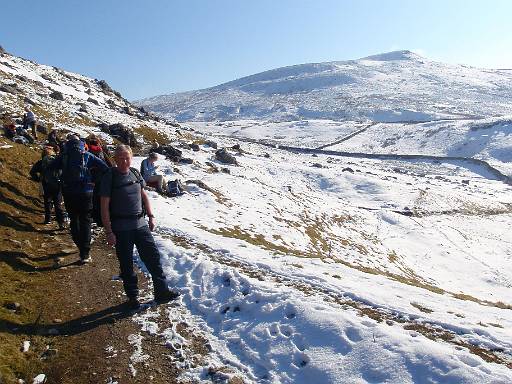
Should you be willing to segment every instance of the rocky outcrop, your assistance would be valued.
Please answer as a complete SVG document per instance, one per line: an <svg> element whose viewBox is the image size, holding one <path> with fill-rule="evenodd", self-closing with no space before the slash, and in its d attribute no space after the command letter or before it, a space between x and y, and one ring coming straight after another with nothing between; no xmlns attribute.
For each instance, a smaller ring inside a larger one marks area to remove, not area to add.
<svg viewBox="0 0 512 384"><path fill-rule="evenodd" d="M63 92L57 91L53 91L49 96L54 99L57 100L64 101L64 97L62 93Z"/></svg>
<svg viewBox="0 0 512 384"><path fill-rule="evenodd" d="M238 165L238 163L235 157L228 152L226 148L221 148L216 151L215 154L216 159L221 162L226 164L237 165Z"/></svg>

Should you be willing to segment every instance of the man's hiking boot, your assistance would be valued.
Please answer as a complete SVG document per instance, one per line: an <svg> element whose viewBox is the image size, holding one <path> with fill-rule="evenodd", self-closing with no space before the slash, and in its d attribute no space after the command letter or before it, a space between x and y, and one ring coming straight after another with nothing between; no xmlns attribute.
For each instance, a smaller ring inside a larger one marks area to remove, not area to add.
<svg viewBox="0 0 512 384"><path fill-rule="evenodd" d="M126 303L126 306L131 310L136 310L140 308L140 303L137 297L130 297Z"/></svg>
<svg viewBox="0 0 512 384"><path fill-rule="evenodd" d="M156 294L154 299L157 304L160 304L175 300L176 299L180 296L180 293L175 291L164 291L166 292Z"/></svg>
<svg viewBox="0 0 512 384"><path fill-rule="evenodd" d="M92 262L92 258L90 256L86 256L86 257L80 259L80 262L83 266L83 264L87 264Z"/></svg>
<svg viewBox="0 0 512 384"><path fill-rule="evenodd" d="M59 223L59 230L63 230L67 228L66 227L65 223Z"/></svg>

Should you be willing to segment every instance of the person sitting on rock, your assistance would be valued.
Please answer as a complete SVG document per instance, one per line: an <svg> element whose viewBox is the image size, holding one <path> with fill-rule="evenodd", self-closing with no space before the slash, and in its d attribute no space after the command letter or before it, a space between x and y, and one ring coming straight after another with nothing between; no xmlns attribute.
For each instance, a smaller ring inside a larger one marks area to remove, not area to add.
<svg viewBox="0 0 512 384"><path fill-rule="evenodd" d="M35 140L37 140L37 134L36 130L37 124L37 119L35 115L32 111L28 105L25 109L26 112L23 119L23 129L28 130L28 128L31 128L32 135Z"/></svg>
<svg viewBox="0 0 512 384"><path fill-rule="evenodd" d="M163 175L157 174L156 169L157 171L158 165L155 165L155 163L158 159L158 154L152 151L147 158L142 161L140 169L141 174L147 184L151 186L155 185L158 192L163 193L166 189L166 181Z"/></svg>
<svg viewBox="0 0 512 384"><path fill-rule="evenodd" d="M52 206L54 207L56 219L60 229L64 229L64 216L62 208L62 198L60 177L61 173L60 171L51 167L55 161L55 153L52 147L48 146L44 148L42 155L42 159L36 162L32 167L30 171L30 175L34 181L41 181L43 192L43 196L45 213L44 224L51 224L51 216Z"/></svg>

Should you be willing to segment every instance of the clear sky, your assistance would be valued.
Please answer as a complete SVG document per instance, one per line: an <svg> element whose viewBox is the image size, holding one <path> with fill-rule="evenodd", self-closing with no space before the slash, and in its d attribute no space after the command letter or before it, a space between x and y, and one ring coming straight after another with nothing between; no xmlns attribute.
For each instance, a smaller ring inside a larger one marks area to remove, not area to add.
<svg viewBox="0 0 512 384"><path fill-rule="evenodd" d="M409 49L435 60L492 68L512 68L512 0L285 0L17 0L0 0L1 23L0 44L10 53L39 62L107 81L129 99L134 99L208 87L273 68L303 63L355 59L373 54L402 49Z"/></svg>

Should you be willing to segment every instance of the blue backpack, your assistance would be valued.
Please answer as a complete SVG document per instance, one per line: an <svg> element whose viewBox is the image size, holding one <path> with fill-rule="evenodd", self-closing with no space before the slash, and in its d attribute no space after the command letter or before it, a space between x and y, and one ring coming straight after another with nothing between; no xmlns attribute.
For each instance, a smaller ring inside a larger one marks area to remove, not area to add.
<svg viewBox="0 0 512 384"><path fill-rule="evenodd" d="M64 185L69 186L75 185L79 183L83 184L91 182L91 177L90 172L85 163L84 155L85 147L83 142L79 140L70 140L65 145L63 156L62 178Z"/></svg>

